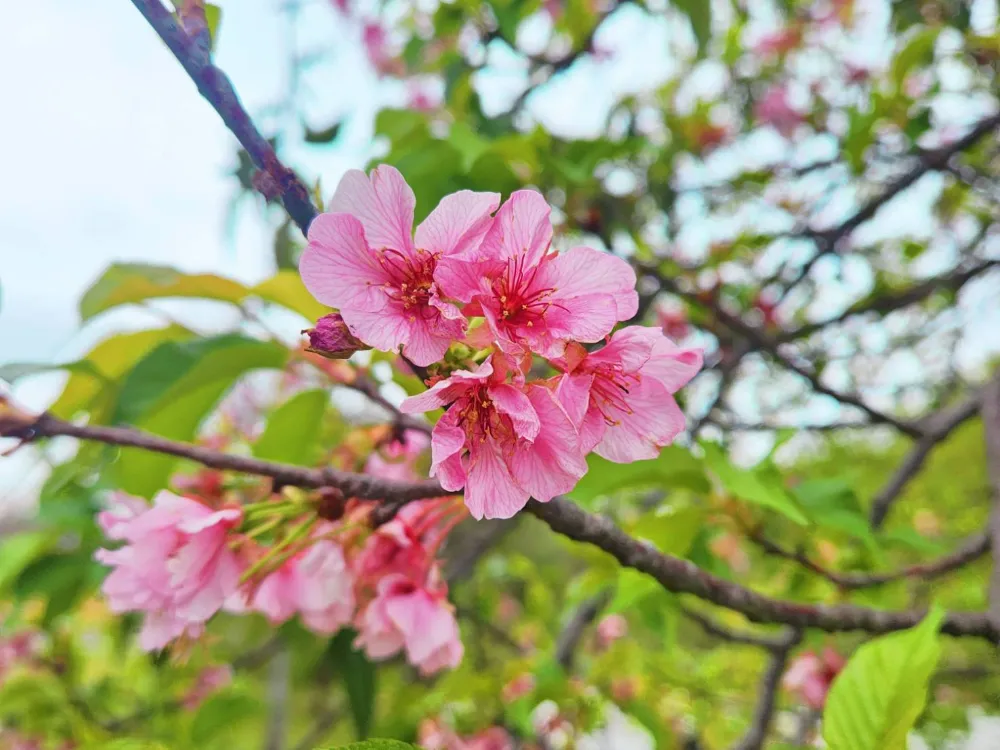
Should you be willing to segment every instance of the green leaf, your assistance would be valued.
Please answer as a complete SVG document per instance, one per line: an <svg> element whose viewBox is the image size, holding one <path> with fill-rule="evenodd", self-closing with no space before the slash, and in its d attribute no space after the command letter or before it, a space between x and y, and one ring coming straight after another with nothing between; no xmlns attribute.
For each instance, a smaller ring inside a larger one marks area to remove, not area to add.
<svg viewBox="0 0 1000 750"><path fill-rule="evenodd" d="M906 78L914 68L930 64L933 60L935 42L940 32L940 27L931 27L921 29L908 40L893 60L891 68L891 77L897 92L901 91Z"/></svg>
<svg viewBox="0 0 1000 750"><path fill-rule="evenodd" d="M0 592L4 592L9 585L15 581L25 568L40 556L54 541L51 534L46 532L36 532L12 535L6 538L0 544Z"/></svg>
<svg viewBox="0 0 1000 750"><path fill-rule="evenodd" d="M129 423L153 433L176 440L191 440L208 413L238 378L251 370L283 367L288 355L287 349L278 344L232 334L183 342L166 342L155 349L130 372L123 383L115 412L115 421ZM174 457L133 449L124 449L118 464L120 488L135 495L149 496L164 486L177 461Z"/></svg>
<svg viewBox="0 0 1000 750"><path fill-rule="evenodd" d="M367 737L370 731L375 707L377 674L374 665L360 652L353 647L355 633L348 629L340 631L330 642L325 656L342 678L348 696L352 718L358 735L362 739ZM368 743L360 743L349 747L368 747ZM369 742L388 742L385 740L373 740ZM410 747L401 743L400 747Z"/></svg>
<svg viewBox="0 0 1000 750"><path fill-rule="evenodd" d="M250 294L268 302L274 303L299 314L311 322L329 313L330 309L315 300L305 287L297 271L291 270L282 270L275 276L259 284L250 290Z"/></svg>
<svg viewBox="0 0 1000 750"><path fill-rule="evenodd" d="M89 372L82 368L73 368L72 373L62 392L49 410L56 416L67 419L84 410L90 411L95 422L104 421L113 406L118 387L109 387L107 383L116 381L158 345L166 341L177 341L189 338L193 335L189 330L179 326L170 326L165 328L153 329L115 335L101 341L80 361L87 361L95 372Z"/></svg>
<svg viewBox="0 0 1000 750"><path fill-rule="evenodd" d="M917 627L879 638L860 647L831 687L823 717L823 736L830 750L905 750L908 734L926 704L929 680L937 664L941 650L937 632L944 617L944 610L935 606Z"/></svg>
<svg viewBox="0 0 1000 750"><path fill-rule="evenodd" d="M86 321L107 310L125 304L136 303L159 298L198 298L215 300L238 305L247 294L247 288L235 281L211 274L187 275L169 267L135 263L113 264L104 273L83 295L79 307L82 320Z"/></svg>
<svg viewBox="0 0 1000 750"><path fill-rule="evenodd" d="M74 554L52 554L41 558L27 566L18 577L14 585L14 594L20 598L24 598L34 595L43 595L47 602L44 620L46 624L70 609L86 591L92 578L92 564L88 555Z"/></svg>
<svg viewBox="0 0 1000 750"><path fill-rule="evenodd" d="M272 412L264 431L253 447L253 454L259 458L280 462L312 466L323 422L324 413L329 399L328 394L322 390L309 390L297 394Z"/></svg>
<svg viewBox="0 0 1000 750"><path fill-rule="evenodd" d="M707 0L674 0L673 5L689 18L698 45L699 55L703 55L711 38L712 4Z"/></svg>
<svg viewBox="0 0 1000 750"><path fill-rule="evenodd" d="M12 384L20 379L38 374L62 370L81 373L89 376L98 378L102 377L100 372L95 368L93 364L85 360L57 364L43 363L12 363L0 367L0 380L4 380Z"/></svg>
<svg viewBox="0 0 1000 750"><path fill-rule="evenodd" d="M205 18L210 40L210 47L213 51L217 43L218 34L221 22L222 12L220 7L211 3L205 3Z"/></svg>
<svg viewBox="0 0 1000 750"><path fill-rule="evenodd" d="M809 521L794 499L783 486L780 476L772 466L759 467L754 469L742 469L732 465L721 447L717 444L704 442L705 461L727 491L741 500L777 511L799 525L808 525Z"/></svg>
<svg viewBox="0 0 1000 750"><path fill-rule="evenodd" d="M705 523L705 511L701 508L690 507L673 510L669 508L644 514L630 528L631 534L654 543L661 552L684 558L690 549L696 536Z"/></svg>
<svg viewBox="0 0 1000 750"><path fill-rule="evenodd" d="M586 504L603 495L608 495L618 491L646 487L661 487L665 489L682 488L705 492L710 488L700 461L687 450L678 446L668 446L662 450L658 458L626 464L614 463L592 453L587 459L588 471L569 495L580 504Z"/></svg>
<svg viewBox="0 0 1000 750"><path fill-rule="evenodd" d="M201 747L227 730L239 726L252 718L259 717L262 707L260 701L245 693L228 691L212 696L201 705L191 725L191 738L194 747Z"/></svg>

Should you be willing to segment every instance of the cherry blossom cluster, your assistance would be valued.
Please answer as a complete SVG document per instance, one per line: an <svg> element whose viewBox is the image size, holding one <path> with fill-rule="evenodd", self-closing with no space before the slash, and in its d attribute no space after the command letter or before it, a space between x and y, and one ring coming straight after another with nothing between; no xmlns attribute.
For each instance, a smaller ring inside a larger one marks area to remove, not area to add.
<svg viewBox="0 0 1000 750"><path fill-rule="evenodd" d="M846 665L846 659L831 648L827 647L820 654L807 650L795 658L781 679L783 688L796 696L807 706L815 710L822 710L833 682Z"/></svg>
<svg viewBox="0 0 1000 750"><path fill-rule="evenodd" d="M464 490L466 506L475 518L509 518L533 498L543 502L571 490L587 470L586 455L592 451L609 460L623 463L653 458L684 429L684 416L672 396L701 369L702 351L679 347L657 327L615 327L637 314L636 274L626 261L584 245L554 253L550 208L538 191L516 191L501 205L499 194L463 191L447 196L412 233L416 197L397 169L381 165L368 176L357 170L346 173L327 209L311 226L299 268L305 285L317 300L339 310L320 321L310 338L314 350L345 358L362 347L400 353L417 367L436 366L429 390L403 401L401 411L410 414L446 409L433 428L431 473L448 492ZM454 343L473 353L456 364ZM550 375L539 374L537 358L547 359Z"/></svg>
<svg viewBox="0 0 1000 750"><path fill-rule="evenodd" d="M355 645L376 661L402 654L425 675L458 665L464 652L436 553L449 532L467 513L453 497L440 498L407 504L394 519L372 530L370 513L375 504L351 500L275 499L242 505L219 495L209 498L163 491L151 503L118 492L97 520L108 539L122 544L116 548L98 550L96 559L113 568L102 587L110 609L117 613L138 612L144 615L138 643L145 650L160 650L172 642L200 638L208 621L222 610L232 614L260 613L276 626L297 616L305 627L322 636L350 626L358 632ZM368 466L375 473L402 478L413 478L412 460L427 442L408 432L382 454L373 454Z"/></svg>

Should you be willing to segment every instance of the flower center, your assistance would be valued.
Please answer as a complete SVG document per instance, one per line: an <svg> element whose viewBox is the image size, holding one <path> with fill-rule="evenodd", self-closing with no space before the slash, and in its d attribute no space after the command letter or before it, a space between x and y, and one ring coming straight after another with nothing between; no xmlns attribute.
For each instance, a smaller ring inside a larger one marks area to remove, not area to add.
<svg viewBox="0 0 1000 750"><path fill-rule="evenodd" d="M459 422L465 430L468 444L485 442L488 436L503 445L513 445L518 440L511 419L497 410L488 394L485 386L480 386L468 395L459 412Z"/></svg>
<svg viewBox="0 0 1000 750"><path fill-rule="evenodd" d="M436 256L422 249L416 250L415 257L410 257L394 249L384 247L378 256L380 265L390 275L390 280L383 284L387 295L392 299L401 304L403 310L411 313L428 311L429 301L434 290L433 274L436 264Z"/></svg>
<svg viewBox="0 0 1000 750"><path fill-rule="evenodd" d="M544 288L533 285L539 266L525 268L525 255L521 254L509 260L501 276L490 283L500 304L499 320L514 326L533 327L534 323L542 319L547 311L554 303L549 300L556 291L554 287Z"/></svg>
<svg viewBox="0 0 1000 750"><path fill-rule="evenodd" d="M613 426L620 424L620 420L614 417L619 413L631 415L633 411L627 400L631 389L640 383L641 379L638 373L626 373L621 364L602 364L594 372L595 377L591 389L591 403L597 407L608 425Z"/></svg>

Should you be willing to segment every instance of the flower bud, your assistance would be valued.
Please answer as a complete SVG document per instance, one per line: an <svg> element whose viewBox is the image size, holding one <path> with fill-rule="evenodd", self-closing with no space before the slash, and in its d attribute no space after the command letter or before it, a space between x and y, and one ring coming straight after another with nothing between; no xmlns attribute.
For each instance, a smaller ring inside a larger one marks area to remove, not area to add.
<svg viewBox="0 0 1000 750"><path fill-rule="evenodd" d="M339 313L331 313L320 318L314 328L303 330L308 335L309 343L307 350L330 359L347 359L357 351L366 350L371 348L356 338L350 331L347 325Z"/></svg>

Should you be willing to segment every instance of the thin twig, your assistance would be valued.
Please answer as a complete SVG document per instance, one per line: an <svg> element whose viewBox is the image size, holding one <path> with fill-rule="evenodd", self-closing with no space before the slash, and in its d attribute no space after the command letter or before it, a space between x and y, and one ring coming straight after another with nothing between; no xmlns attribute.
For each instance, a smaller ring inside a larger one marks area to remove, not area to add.
<svg viewBox="0 0 1000 750"><path fill-rule="evenodd" d="M741 740L734 745L733 750L760 750L764 746L773 716L780 681L790 652L802 639L802 630L792 629L784 635L782 644L772 650L770 660L761 680L757 703L750 726Z"/></svg>
<svg viewBox="0 0 1000 750"><path fill-rule="evenodd" d="M784 637L767 634L760 634L747 631L737 631L724 626L695 610L688 607L682 606L681 611L685 616L695 622L707 634L729 642L770 649L780 648L785 642Z"/></svg>
<svg viewBox="0 0 1000 750"><path fill-rule="evenodd" d="M316 213L307 188L297 175L280 161L273 147L260 133L242 105L236 92L227 76L213 64L210 57L166 9L160 0L131 0L167 46L194 82L202 96L211 104L246 151L254 165L268 175L287 212L305 235Z"/></svg>
<svg viewBox="0 0 1000 750"><path fill-rule="evenodd" d="M571 669L576 650L588 627L608 604L613 596L613 589L605 589L582 603L574 612L561 631L557 639L555 654L556 661L567 671Z"/></svg>
<svg viewBox="0 0 1000 750"><path fill-rule="evenodd" d="M989 521L989 527L992 538L993 567L989 584L987 617L994 628L1000 627L1000 369L998 369L984 389L981 408L985 433L988 470L994 490L994 499Z"/></svg>

